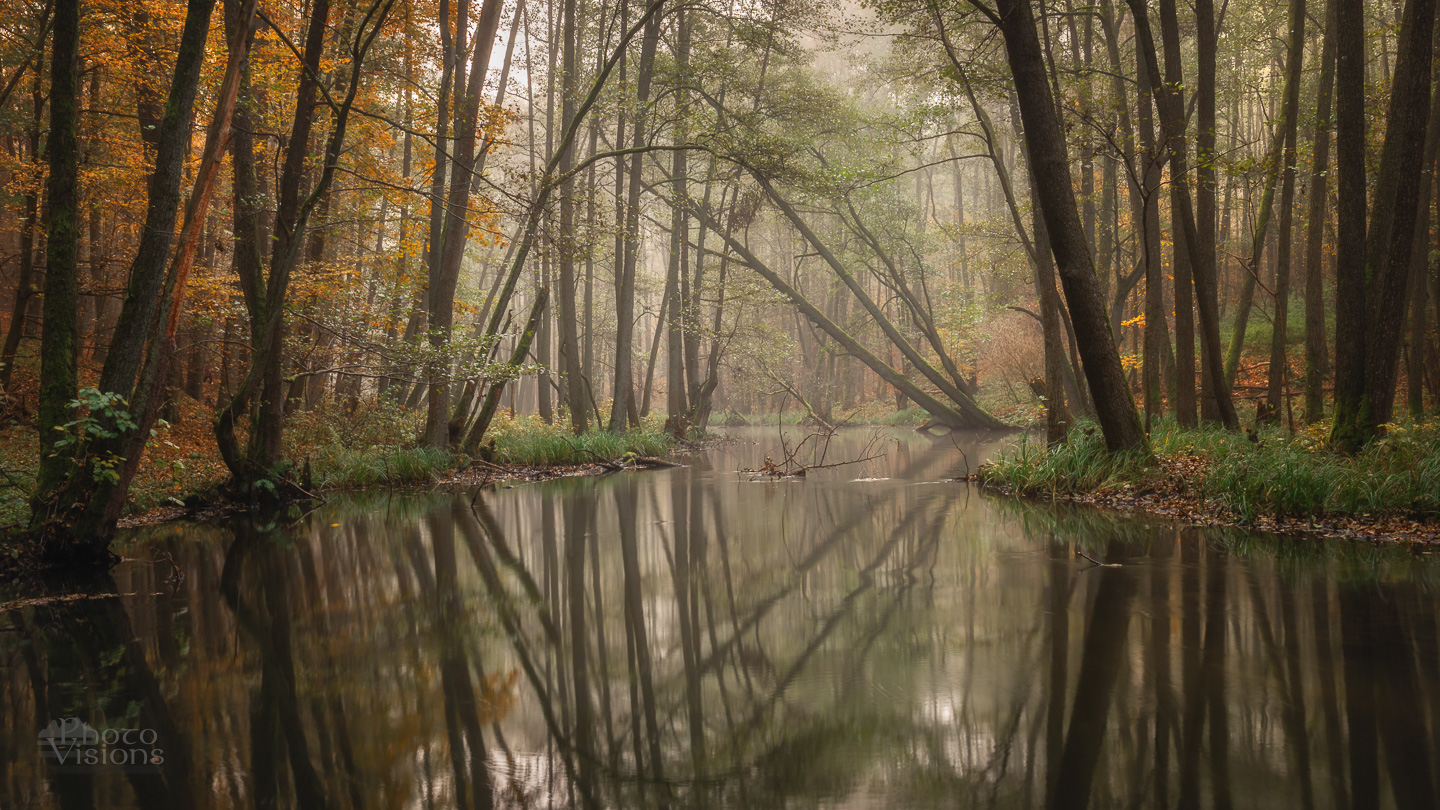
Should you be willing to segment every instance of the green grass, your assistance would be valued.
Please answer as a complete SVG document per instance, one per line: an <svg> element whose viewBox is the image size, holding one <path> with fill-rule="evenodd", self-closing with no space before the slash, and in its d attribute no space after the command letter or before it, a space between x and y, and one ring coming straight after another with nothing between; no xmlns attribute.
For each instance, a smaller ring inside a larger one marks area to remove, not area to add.
<svg viewBox="0 0 1440 810"><path fill-rule="evenodd" d="M919 426L930 418L929 413L917 406L913 406L904 410L891 412L878 419L879 424L890 426Z"/></svg>
<svg viewBox="0 0 1440 810"><path fill-rule="evenodd" d="M1186 430L1166 420L1151 433L1152 449L1157 457L1178 459L1191 454L1203 463L1180 468L1205 497L1220 500L1247 521L1261 515L1299 517L1394 514L1440 517L1440 421L1393 425L1387 436L1351 458L1335 454L1324 446L1328 425L1320 423L1292 436L1281 427L1262 429L1257 444L1245 436L1214 429ZM1028 436L985 468L986 479L1022 494L1072 494L1113 490L1127 483L1139 487L1160 483L1162 468L1140 454L1111 454L1106 452L1100 432L1091 425L1078 425L1065 445L1046 449L1043 440Z"/></svg>
<svg viewBox="0 0 1440 810"><path fill-rule="evenodd" d="M458 466L463 458L446 450L423 447L374 447L363 449L353 449L338 445L324 448L311 457L313 482L319 489L360 489L385 486L402 487L434 482Z"/></svg>
<svg viewBox="0 0 1440 810"><path fill-rule="evenodd" d="M1048 448L1043 437L1030 433L1024 434L1016 445L1003 451L982 468L981 476L988 482L999 484L1021 495L1069 494L1110 490L1126 483L1145 481L1152 472L1148 459L1137 453L1109 453L1099 432L1093 425L1081 424L1072 430L1067 443Z"/></svg>
<svg viewBox="0 0 1440 810"><path fill-rule="evenodd" d="M617 434L605 431L591 431L577 437L567 429L558 425L548 425L537 418L522 417L514 420L500 419L489 433L486 442L494 441L494 460L500 464L519 465L581 464L592 462L598 457L610 460L629 454L648 456L661 456L674 447L675 441L656 424L648 423L626 434Z"/></svg>
<svg viewBox="0 0 1440 810"><path fill-rule="evenodd" d="M611 460L630 454L649 456L663 455L675 446L674 440L652 423L625 435L593 431L577 437L559 424L548 425L537 418L522 417L517 419L500 418L487 434L486 445L493 443L493 461L504 465L533 466L584 464L600 458ZM357 489L412 486L434 482L470 461L464 455L430 448L388 445L353 447L337 441L312 449L310 455L314 484L321 489Z"/></svg>

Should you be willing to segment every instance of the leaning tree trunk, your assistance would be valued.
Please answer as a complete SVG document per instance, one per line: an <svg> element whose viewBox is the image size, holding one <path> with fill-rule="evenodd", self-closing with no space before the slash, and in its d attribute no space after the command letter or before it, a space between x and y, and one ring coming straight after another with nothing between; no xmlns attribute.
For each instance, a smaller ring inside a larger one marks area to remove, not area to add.
<svg viewBox="0 0 1440 810"><path fill-rule="evenodd" d="M1108 324L1103 299L1088 250L1071 183L1066 149L1028 0L1002 0L999 4L1000 23L1018 98L1032 177L1075 330L1076 340L1107 446L1112 450L1147 450L1147 445Z"/></svg>
<svg viewBox="0 0 1440 810"><path fill-rule="evenodd" d="M787 297L808 320L831 337L852 356L867 366L899 393L912 399L934 417L937 422L952 428L988 428L1003 429L1008 427L976 406L959 403L948 405L917 386L841 328L783 278L752 253L743 242L719 227L709 212L694 208L695 217L717 234L723 234L727 245L743 263L760 275L778 291Z"/></svg>

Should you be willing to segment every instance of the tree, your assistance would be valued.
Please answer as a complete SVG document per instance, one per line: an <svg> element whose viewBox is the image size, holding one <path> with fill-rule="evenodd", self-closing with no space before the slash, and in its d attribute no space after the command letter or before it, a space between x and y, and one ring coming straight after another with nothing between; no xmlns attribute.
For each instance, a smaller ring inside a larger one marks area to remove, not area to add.
<svg viewBox="0 0 1440 810"><path fill-rule="evenodd" d="M1216 291L1217 283L1212 246L1201 242L1189 191L1188 163L1183 135L1184 114L1180 104L1169 86L1163 83L1154 40L1143 0L1128 0L1134 20L1138 54L1142 57L1160 115L1163 139L1167 147L1170 175L1176 188L1172 200L1179 203L1178 211L1172 211L1172 218L1178 219L1182 237L1190 252L1202 340L1203 375L1208 381L1220 421L1228 429L1239 429L1228 380L1224 372ZM1162 18L1162 32L1168 48L1179 49L1179 31Z"/></svg>
<svg viewBox="0 0 1440 810"><path fill-rule="evenodd" d="M78 259L80 224L78 179L79 157L79 35L80 13L78 0L56 0L51 55L50 124L46 147L50 171L47 186L48 223L46 269L43 308L44 328L41 347L41 389L38 418L42 449L54 445L52 452L42 452L35 499L40 506L65 477L73 463L62 448L77 389L78 328L76 319Z"/></svg>
<svg viewBox="0 0 1440 810"><path fill-rule="evenodd" d="M1048 232L1049 240L1075 330L1076 340L1102 431L1111 451L1148 449L1108 323L1071 186L1066 148L1057 118L1055 102L1046 73L1029 0L1001 0L996 21L1002 32L1022 118L1032 178Z"/></svg>
<svg viewBox="0 0 1440 810"><path fill-rule="evenodd" d="M1272 321L1272 333L1266 404L1267 418L1272 421L1280 420L1283 406L1282 397L1288 387L1288 358L1286 347L1288 309L1290 293L1292 229L1295 192L1296 137L1299 108L1299 90L1303 57L1305 5L1303 0L1292 0L1290 7L1290 28L1288 40L1284 105L1282 168L1283 176L1280 203L1276 270L1275 305Z"/></svg>
<svg viewBox="0 0 1440 810"><path fill-rule="evenodd" d="M349 72L345 97L337 105L326 92L325 100L333 105L333 126L326 140L318 178L302 201L300 190L319 90L319 71L329 0L317 0L312 12L296 94L296 113L280 179L275 231L263 298L258 288L251 297L264 308L250 317L260 328L253 336L251 364L230 402L220 409L215 420L217 446L234 478L235 490L248 496L276 490L272 477L281 478L283 419L283 357L286 304L292 274L297 264L312 215L327 195L337 171L366 58L388 18L396 0L372 0L348 44ZM242 454L235 436L235 423L256 395L246 447ZM251 239L259 234L243 234Z"/></svg>
<svg viewBox="0 0 1440 810"><path fill-rule="evenodd" d="M1305 337L1305 422L1313 423L1323 418L1324 410L1323 382L1329 366L1324 330L1325 316L1322 285L1324 225L1326 221L1331 129L1336 63L1336 2L1329 0L1326 4L1326 12L1321 59L1321 72L1316 99L1315 131L1312 143L1313 155L1307 207L1307 231L1305 253L1306 270L1304 300Z"/></svg>
<svg viewBox="0 0 1440 810"><path fill-rule="evenodd" d="M154 172L150 181L146 220L130 275L126 296L97 389L79 403L88 413L76 414L45 463L31 499L32 512L29 530L43 559L89 562L108 559L107 548L149 432L149 422L157 406L158 381L163 378L152 359L160 355L160 316L168 311L175 289L171 252L174 239L173 228L201 65L214 0L192 0L187 6L184 28L170 90L156 142ZM47 321L48 343L56 351L52 375L44 393L42 426L53 438L53 429L76 399L74 296L63 263L56 268L56 300L46 305L67 308ZM48 247L52 255L74 255L80 230L74 218L62 217L68 228ZM74 210L74 197L63 187L56 189L61 211ZM64 169L59 182L73 188L73 179L67 180ZM78 79L73 90L78 101Z"/></svg>
<svg viewBox="0 0 1440 810"><path fill-rule="evenodd" d="M1359 13L1350 0L1336 0L1339 5L1337 22L1337 162L1340 173L1340 250L1337 260L1337 296L1335 410L1331 441L1342 452L1354 452L1378 436L1393 415L1399 341L1403 330L1421 174L1408 164L1413 155L1423 154L1429 113L1435 4L1432 0L1406 0L1402 18L1385 134L1368 225L1363 215L1365 176L1364 151L1363 60L1363 41L1346 27L1355 25ZM1345 196L1360 192L1359 204ZM1357 253L1363 238L1364 253Z"/></svg>

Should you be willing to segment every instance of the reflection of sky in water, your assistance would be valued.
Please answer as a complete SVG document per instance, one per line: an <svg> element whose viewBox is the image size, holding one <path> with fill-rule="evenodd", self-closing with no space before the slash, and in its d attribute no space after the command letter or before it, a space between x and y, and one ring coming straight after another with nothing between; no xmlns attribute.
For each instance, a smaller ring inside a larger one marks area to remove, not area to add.
<svg viewBox="0 0 1440 810"><path fill-rule="evenodd" d="M1202 807L1347 806L1433 806L1440 689L1435 566L1399 551L1193 530L1088 511L988 498L951 478L993 453L997 443L855 428L826 443L772 427L737 431L746 439L693 458L684 469L548 482L465 495L362 495L336 499L293 523L240 515L214 526L160 527L138 534L112 584L124 597L15 609L0 619L2 806L60 806L55 790L77 791L96 807L172 806L188 793L197 807L326 806L450 807L488 795L495 806L993 807L1166 805L1192 794ZM103 773L56 788L35 753L35 734L50 718L75 716L159 727L182 755L159 778ZM741 471L795 453L807 467L879 455L775 483ZM1071 553L1075 547L1121 568L1098 568ZM173 590L167 553L185 574Z"/></svg>

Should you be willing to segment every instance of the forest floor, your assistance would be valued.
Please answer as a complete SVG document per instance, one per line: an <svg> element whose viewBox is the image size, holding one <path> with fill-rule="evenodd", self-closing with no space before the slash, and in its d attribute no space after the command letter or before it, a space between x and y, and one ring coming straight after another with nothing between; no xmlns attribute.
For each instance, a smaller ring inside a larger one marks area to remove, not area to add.
<svg viewBox="0 0 1440 810"><path fill-rule="evenodd" d="M1167 421L1151 432L1153 458L1106 453L1099 431L1087 423L1076 426L1066 444L1047 449L1042 436L1030 435L968 478L995 492L1049 500L1059 500L1170 518L1196 525L1238 525L1259 530L1378 542L1440 544L1440 420L1392 426L1386 437L1352 458L1338 455L1324 446L1329 424L1319 423L1292 434L1278 426L1240 434L1213 429L1182 429Z"/></svg>

